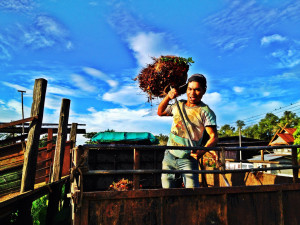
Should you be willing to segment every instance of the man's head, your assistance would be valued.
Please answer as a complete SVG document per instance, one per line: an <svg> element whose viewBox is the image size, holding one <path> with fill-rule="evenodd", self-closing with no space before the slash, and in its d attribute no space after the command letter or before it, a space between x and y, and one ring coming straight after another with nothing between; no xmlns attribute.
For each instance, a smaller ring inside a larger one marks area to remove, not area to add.
<svg viewBox="0 0 300 225"><path fill-rule="evenodd" d="M201 74L194 74L188 79L188 83L189 83L193 81L198 82L204 91L206 91L207 87L207 82L205 76Z"/></svg>
<svg viewBox="0 0 300 225"><path fill-rule="evenodd" d="M191 106L189 107L195 106L200 103L202 98L206 91L207 85L206 78L201 74L193 74L188 80L186 92L187 94L187 106Z"/></svg>

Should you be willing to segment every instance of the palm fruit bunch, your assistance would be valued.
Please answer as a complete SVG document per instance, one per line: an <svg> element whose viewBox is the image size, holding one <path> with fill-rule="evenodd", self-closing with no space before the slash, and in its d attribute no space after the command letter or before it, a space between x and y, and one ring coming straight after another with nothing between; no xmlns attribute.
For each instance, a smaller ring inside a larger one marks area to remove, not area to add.
<svg viewBox="0 0 300 225"><path fill-rule="evenodd" d="M139 74L134 80L139 80L139 86L143 92L147 93L148 97L148 101L151 102L154 97L162 97L167 94L167 92L170 88L170 87L178 89L178 88L186 83L187 77L187 73L189 69L190 64L194 62L191 57L187 59L185 58L174 56L161 56L158 58L153 57L154 62L152 64L148 64L147 67L143 68Z"/></svg>
<svg viewBox="0 0 300 225"><path fill-rule="evenodd" d="M128 180L129 179L124 179L123 177L120 181L116 182L114 182L110 185L108 190L111 191L123 191L132 190L133 186L133 182Z"/></svg>

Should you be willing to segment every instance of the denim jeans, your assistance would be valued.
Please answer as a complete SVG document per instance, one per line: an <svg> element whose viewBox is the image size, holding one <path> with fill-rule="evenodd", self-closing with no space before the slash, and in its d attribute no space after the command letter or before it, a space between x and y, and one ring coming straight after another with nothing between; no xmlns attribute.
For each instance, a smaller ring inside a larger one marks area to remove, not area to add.
<svg viewBox="0 0 300 225"><path fill-rule="evenodd" d="M198 170L198 164L197 160L190 156L187 158L178 158L173 155L168 151L170 150L166 150L162 164L162 169L165 170ZM181 185L177 183L179 178L173 173L163 173L161 177L162 185L163 188L177 188ZM199 187L199 175L197 174L192 174L189 173L185 174L181 174L185 187L188 188Z"/></svg>

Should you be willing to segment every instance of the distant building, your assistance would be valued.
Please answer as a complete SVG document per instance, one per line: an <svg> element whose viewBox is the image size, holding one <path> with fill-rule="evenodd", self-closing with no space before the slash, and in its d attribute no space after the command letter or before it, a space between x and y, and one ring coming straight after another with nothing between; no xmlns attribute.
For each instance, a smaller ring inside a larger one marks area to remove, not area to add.
<svg viewBox="0 0 300 225"><path fill-rule="evenodd" d="M228 137L220 137L217 145L219 147L239 147L240 145L239 140L239 136L232 136ZM258 146L267 146L268 144L268 142L264 141L258 139L248 138L242 136L241 139L241 147ZM225 154L225 158L228 159L239 160L240 158L240 152L238 151L226 151ZM242 154L242 159L244 160L252 157L255 155L259 154L259 150L250 150L248 151L243 151Z"/></svg>
<svg viewBox="0 0 300 225"><path fill-rule="evenodd" d="M296 128L282 128L282 129L277 131L272 139L269 144L271 146L289 145L293 145L294 143L294 139L293 134L296 130ZM291 154L291 149L274 149L274 153L277 154Z"/></svg>

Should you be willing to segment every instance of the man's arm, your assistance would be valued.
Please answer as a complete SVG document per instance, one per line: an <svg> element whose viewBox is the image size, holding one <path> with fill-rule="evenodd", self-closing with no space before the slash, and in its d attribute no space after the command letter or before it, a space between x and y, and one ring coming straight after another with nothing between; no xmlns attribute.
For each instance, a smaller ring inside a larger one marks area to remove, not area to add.
<svg viewBox="0 0 300 225"><path fill-rule="evenodd" d="M175 98L178 94L176 89L171 89L161 102L158 107L157 114L160 116L171 116L168 114L169 113L165 111L168 105L169 101Z"/></svg>
<svg viewBox="0 0 300 225"><path fill-rule="evenodd" d="M218 138L217 127L215 126L207 126L205 128L209 136L209 138L207 142L204 147L212 147L216 146L217 142L218 142ZM207 151L203 150L197 150L196 155L197 155L197 159L201 158ZM218 156L214 153L216 152L209 152L216 157Z"/></svg>
<svg viewBox="0 0 300 225"><path fill-rule="evenodd" d="M216 126L209 126L205 127L205 128L209 136L209 139L204 147L213 147L217 144L218 140L218 135Z"/></svg>

